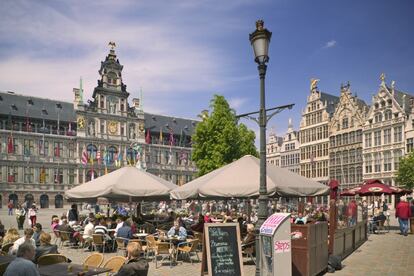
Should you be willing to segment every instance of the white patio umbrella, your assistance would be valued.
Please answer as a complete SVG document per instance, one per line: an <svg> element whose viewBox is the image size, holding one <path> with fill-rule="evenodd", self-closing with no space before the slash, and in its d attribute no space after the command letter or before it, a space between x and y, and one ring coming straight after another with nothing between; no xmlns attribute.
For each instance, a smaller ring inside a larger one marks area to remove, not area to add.
<svg viewBox="0 0 414 276"><path fill-rule="evenodd" d="M99 197L104 197L113 200L123 200L128 201L132 200L155 199L168 199L170 191L178 186L150 173L146 172L135 167L130 166L128 167L123 167L110 173L75 187L65 192L65 197L70 200L79 201L95 200Z"/></svg>
<svg viewBox="0 0 414 276"><path fill-rule="evenodd" d="M171 198L176 199L203 198L244 198L257 197L259 193L260 160L253 156L247 155L242 158L213 171L171 191ZM277 167L268 163L267 168L267 190L269 196L287 196L295 197L325 195L329 193L329 187L307 178L301 176L286 169Z"/></svg>

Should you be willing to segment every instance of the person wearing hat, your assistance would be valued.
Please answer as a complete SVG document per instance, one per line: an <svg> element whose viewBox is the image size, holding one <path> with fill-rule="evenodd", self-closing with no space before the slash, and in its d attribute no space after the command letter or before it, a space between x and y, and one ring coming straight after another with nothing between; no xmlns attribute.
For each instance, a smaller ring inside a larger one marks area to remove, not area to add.
<svg viewBox="0 0 414 276"><path fill-rule="evenodd" d="M411 210L408 202L407 201L405 196L404 196L400 198L400 201L397 206L395 216L398 220L399 222L401 235L407 236L408 232L408 221L411 216Z"/></svg>

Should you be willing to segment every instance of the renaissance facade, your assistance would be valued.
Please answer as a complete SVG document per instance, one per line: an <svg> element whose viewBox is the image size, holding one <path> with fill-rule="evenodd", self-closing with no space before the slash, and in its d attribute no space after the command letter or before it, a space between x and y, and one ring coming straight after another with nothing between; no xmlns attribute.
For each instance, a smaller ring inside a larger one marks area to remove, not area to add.
<svg viewBox="0 0 414 276"><path fill-rule="evenodd" d="M73 90L74 102L70 103L21 95L10 92L0 92L0 172L1 206L5 206L10 199L16 204L26 201L31 202L36 201L41 208L55 207L62 208L64 202L63 191L127 165L139 167L176 184L181 185L191 180L197 171L195 165L191 160L191 136L198 121L146 113L142 109L139 99L132 99L132 105L129 104L129 94L122 80L122 66L116 56L113 46L100 67L98 84L93 91L92 99L84 103L82 86Z"/></svg>
<svg viewBox="0 0 414 276"><path fill-rule="evenodd" d="M317 86L318 80L311 80L311 93L307 98L306 107L303 111L299 134L300 140L296 145L300 150L300 174L304 176L326 184L332 179L338 180L341 185L341 189L354 187L369 179L378 179L389 185L398 185L395 180L401 158L414 150L414 95L409 93L397 90L393 81L390 86L386 85L384 76L382 73L380 87L372 98L372 102L368 105L351 92L350 84L342 85L339 98L319 91ZM276 139L269 137L268 148L269 163L278 164L272 161L275 157L280 156L280 167L286 166L286 161L284 153L287 134L293 134L290 126L281 146L274 146Z"/></svg>

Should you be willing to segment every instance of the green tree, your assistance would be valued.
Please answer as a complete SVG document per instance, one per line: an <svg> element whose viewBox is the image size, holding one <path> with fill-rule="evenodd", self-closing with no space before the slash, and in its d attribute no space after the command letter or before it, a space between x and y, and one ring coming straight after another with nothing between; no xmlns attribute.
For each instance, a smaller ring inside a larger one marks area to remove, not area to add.
<svg viewBox="0 0 414 276"><path fill-rule="evenodd" d="M409 154L400 160L400 164L396 181L399 185L404 186L408 189L413 189L414 185L414 151Z"/></svg>
<svg viewBox="0 0 414 276"><path fill-rule="evenodd" d="M193 151L192 158L195 162L199 170L199 176L206 174L247 154L258 156L254 143L255 139L255 132L248 130L246 126L242 124L238 125L234 110L230 108L229 104L223 96L215 94L210 103L211 113L207 111L202 111L202 121L198 123L192 138L193 144Z"/></svg>

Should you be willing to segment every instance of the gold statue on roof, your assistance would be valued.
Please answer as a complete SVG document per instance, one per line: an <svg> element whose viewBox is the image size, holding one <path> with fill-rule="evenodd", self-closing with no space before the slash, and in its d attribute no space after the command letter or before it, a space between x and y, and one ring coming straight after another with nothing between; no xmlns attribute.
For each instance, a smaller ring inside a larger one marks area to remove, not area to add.
<svg viewBox="0 0 414 276"><path fill-rule="evenodd" d="M317 87L317 83L321 80L313 78L311 79L310 90L312 91L316 89Z"/></svg>
<svg viewBox="0 0 414 276"><path fill-rule="evenodd" d="M381 84L385 84L385 73L381 73L380 77L381 83Z"/></svg>

